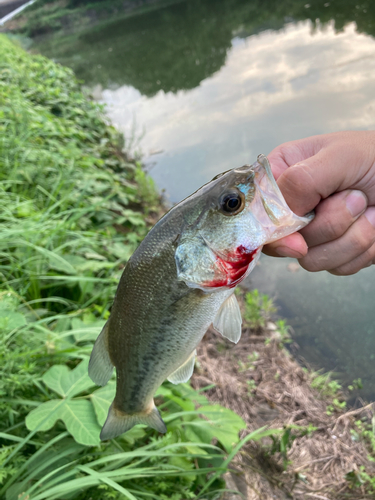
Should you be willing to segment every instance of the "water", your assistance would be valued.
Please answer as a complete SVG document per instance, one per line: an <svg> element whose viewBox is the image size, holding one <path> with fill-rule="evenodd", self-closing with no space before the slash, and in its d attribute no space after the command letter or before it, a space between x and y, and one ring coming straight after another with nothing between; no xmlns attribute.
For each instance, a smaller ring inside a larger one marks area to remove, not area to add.
<svg viewBox="0 0 375 500"><path fill-rule="evenodd" d="M38 49L72 67L76 72L106 105L109 117L126 135L129 148L142 151L148 170L171 203L179 201L221 171L255 161L258 152L267 153L284 141L337 130L375 128L375 2L301 1L190 0L179 2L131 17L110 21L105 25L59 40L36 42ZM363 397L374 398L375 314L373 299L375 293L374 268L363 270L356 276L341 278L324 273L290 272L289 260L264 257L251 276L252 285L276 298L280 313L293 327L299 355L315 367L338 372L346 384L359 377L364 381Z"/></svg>

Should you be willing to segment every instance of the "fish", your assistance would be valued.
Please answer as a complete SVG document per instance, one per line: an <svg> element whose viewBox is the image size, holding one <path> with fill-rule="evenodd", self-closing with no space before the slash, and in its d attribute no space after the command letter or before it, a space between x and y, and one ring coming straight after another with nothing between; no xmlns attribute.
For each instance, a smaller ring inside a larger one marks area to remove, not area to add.
<svg viewBox="0 0 375 500"><path fill-rule="evenodd" d="M138 424L145 424L162 433L168 431L152 398L158 388L166 379L174 384L188 382L193 372L197 346L212 323L217 332L234 343L240 341L242 320L240 310L234 291L255 267L264 245L299 230L312 220L313 214L300 217L293 213L286 203L273 176L267 157L260 154L255 163L221 173L188 197L169 210L153 227L127 262L118 286L109 318L94 345L89 363L89 375L96 385L103 386L109 381L116 366L116 393L100 435L101 440L113 439Z"/></svg>

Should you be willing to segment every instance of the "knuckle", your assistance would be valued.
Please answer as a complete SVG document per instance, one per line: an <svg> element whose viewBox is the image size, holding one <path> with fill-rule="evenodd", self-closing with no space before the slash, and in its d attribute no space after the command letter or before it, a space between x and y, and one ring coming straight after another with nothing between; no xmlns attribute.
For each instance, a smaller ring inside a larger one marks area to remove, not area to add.
<svg viewBox="0 0 375 500"><path fill-rule="evenodd" d="M350 225L349 221L345 220L345 218L341 218L337 220L333 220L330 216L325 215L322 220L321 227L321 234L325 241L331 241L343 235L346 231Z"/></svg>
<svg viewBox="0 0 375 500"><path fill-rule="evenodd" d="M370 230L370 231L362 229L363 230L357 231L352 234L350 240L350 244L354 252L360 253L364 252L372 246L375 242L375 230Z"/></svg>
<svg viewBox="0 0 375 500"><path fill-rule="evenodd" d="M325 255L321 255L321 252L315 252L310 250L307 255L303 258L299 260L300 265L306 270L310 272L316 272L328 269L327 268L328 259Z"/></svg>
<svg viewBox="0 0 375 500"><path fill-rule="evenodd" d="M337 276L347 276L352 275L357 273L361 268L356 270L350 267L350 264L342 266L341 266L335 269L329 270L327 271L331 274Z"/></svg>
<svg viewBox="0 0 375 500"><path fill-rule="evenodd" d="M375 255L375 245L372 245L369 249L353 260L334 269L329 270L330 273L335 275L346 276L355 274L359 272L360 270L371 266L373 263Z"/></svg>
<svg viewBox="0 0 375 500"><path fill-rule="evenodd" d="M316 218L310 226L312 232L315 222L315 231L319 232L320 241L325 242L334 240L342 236L354 222L354 218L347 209L345 202L347 192L345 191L327 198L320 203L316 208Z"/></svg>

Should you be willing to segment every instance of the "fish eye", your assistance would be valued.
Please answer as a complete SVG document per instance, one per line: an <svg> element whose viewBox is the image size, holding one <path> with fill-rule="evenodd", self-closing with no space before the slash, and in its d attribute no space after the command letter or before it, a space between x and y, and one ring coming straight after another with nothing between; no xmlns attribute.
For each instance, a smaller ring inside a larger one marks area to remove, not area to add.
<svg viewBox="0 0 375 500"><path fill-rule="evenodd" d="M223 194L220 201L220 207L222 212L226 215L235 215L242 211L245 205L244 201L244 196L241 192L236 190L237 191L233 191Z"/></svg>

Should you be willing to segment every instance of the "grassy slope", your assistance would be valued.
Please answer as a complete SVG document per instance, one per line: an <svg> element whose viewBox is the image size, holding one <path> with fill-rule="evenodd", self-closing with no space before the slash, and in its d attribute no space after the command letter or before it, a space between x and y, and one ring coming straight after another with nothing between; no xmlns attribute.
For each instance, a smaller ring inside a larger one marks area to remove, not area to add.
<svg viewBox="0 0 375 500"><path fill-rule="evenodd" d="M100 444L98 435L115 388L113 383L96 391L88 377L86 363L94 341L109 314L108 309L125 262L147 231L145 215L159 201L151 182L134 162L127 161L121 152L121 138L115 130L106 124L99 106L84 96L71 70L55 64L42 56L31 56L0 35L0 372L0 497L8 500L68 498L85 499L141 498L170 499L194 498L206 483L207 465L221 465L225 457L221 450L230 450L244 424L233 412L219 407L204 406L196 413L194 400L205 406L207 400L184 384L176 388L165 385L158 396L169 431L165 437L157 438L156 433L137 427L114 442ZM208 489L212 491L222 484L219 471ZM217 433L221 449L210 447L211 440ZM201 415L208 412L211 421L202 420ZM199 433L193 431L192 425L199 426ZM228 430L220 434L221 425Z"/></svg>
<svg viewBox="0 0 375 500"><path fill-rule="evenodd" d="M145 233L146 229L143 214L126 208L130 202L140 208L142 202L133 179L136 166L125 162L119 151L119 137L113 128L106 125L99 108L82 94L72 72L40 56L31 57L2 36L0 44L0 132L0 184L1 226L0 245L2 290L7 302L33 302L25 311L28 316L40 319L59 313L72 313L78 309L90 312L93 306L105 308L114 289L116 276L120 273L119 261L125 261ZM118 223L124 231L119 233L113 228ZM47 318L43 325L47 328L50 322Z"/></svg>

